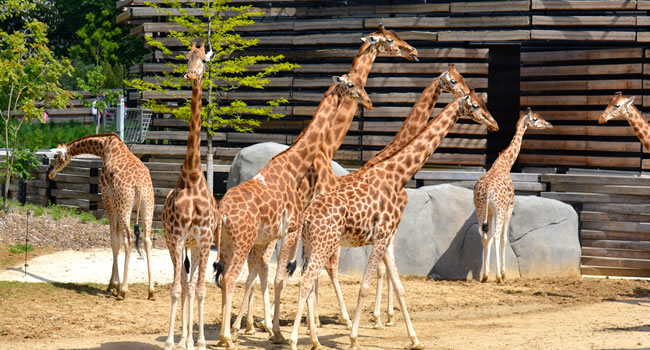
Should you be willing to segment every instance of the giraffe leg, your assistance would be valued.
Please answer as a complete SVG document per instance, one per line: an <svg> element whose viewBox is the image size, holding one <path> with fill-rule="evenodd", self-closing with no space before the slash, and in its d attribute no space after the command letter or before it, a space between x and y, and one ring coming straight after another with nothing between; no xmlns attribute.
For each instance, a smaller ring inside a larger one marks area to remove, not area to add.
<svg viewBox="0 0 650 350"><path fill-rule="evenodd" d="M418 339L410 318L405 300L404 289L400 281L395 261L393 249L388 248L383 258L390 279L398 296L398 299L406 325L408 335L412 343L407 349L424 349L424 346Z"/></svg>
<svg viewBox="0 0 650 350"><path fill-rule="evenodd" d="M185 259L181 259L181 286L181 320L182 326L181 337L178 343L180 347L184 348L186 343L188 331L188 308L193 305L188 305L188 292L189 288L188 283L188 273L183 263ZM187 249L184 249L186 253L187 255Z"/></svg>
<svg viewBox="0 0 650 350"><path fill-rule="evenodd" d="M377 271L377 283L376 298L374 307L373 312L373 318L375 322L373 326L374 329L383 329L384 327L381 321L381 311L380 311L382 295L384 276L385 278L386 268L384 264L379 264ZM390 286L390 280L389 283Z"/></svg>
<svg viewBox="0 0 650 350"><path fill-rule="evenodd" d="M496 282L501 284L502 280L501 258L500 253L501 248L500 246L503 229L503 219L501 214L499 214L495 228L493 236L493 240L495 249L496 257Z"/></svg>
<svg viewBox="0 0 650 350"><path fill-rule="evenodd" d="M487 222L490 226L487 232L482 228L480 227L482 241L483 251L482 259L481 278L481 282L487 282L489 278L489 265L490 251L495 230L494 224L496 220L493 216L488 214Z"/></svg>
<svg viewBox="0 0 650 350"><path fill-rule="evenodd" d="M307 299L307 305L308 313L307 322L309 330L310 339L312 346L311 350L318 350L322 349L317 336L317 328L319 327L316 322L317 318L316 317L315 311L316 304L315 306L316 299L315 288L318 284L314 284L312 290Z"/></svg>
<svg viewBox="0 0 650 350"><path fill-rule="evenodd" d="M311 316L308 315L309 318L313 318L313 323L317 328L321 328L320 318L318 310L318 296L319 292L318 291L319 279L320 278L316 277L313 288L312 295L311 294L313 308L312 306L311 311ZM311 319L307 321L308 327L312 325Z"/></svg>
<svg viewBox="0 0 650 350"><path fill-rule="evenodd" d="M268 287L268 283L269 263L275 246L276 240L271 243L267 244L264 250L264 254L261 260L262 265L259 267L258 274L259 274L264 307L264 320L263 327L265 331L269 333L269 337L273 337L272 326L271 308L269 292Z"/></svg>
<svg viewBox="0 0 650 350"><path fill-rule="evenodd" d="M354 315L352 328L350 333L351 349L358 349L360 348L357 341L358 337L358 329L363 308L363 304L366 296L367 296L370 286L370 281L373 275L373 272L376 272L379 263L386 251L387 243L376 242L371 253L368 264L364 273L359 292L358 300Z"/></svg>
<svg viewBox="0 0 650 350"><path fill-rule="evenodd" d="M340 246L329 260L329 264L326 264L326 269L330 278L332 282L339 305L342 320L346 325L346 329L351 329L352 325L343 297L343 295L338 278L338 265L340 254Z"/></svg>
<svg viewBox="0 0 650 350"><path fill-rule="evenodd" d="M196 287L198 278L198 270L200 259L200 248L198 244L191 248L191 260L190 271L187 294L187 337L184 344L180 345L187 350L194 350L193 327L193 321L194 301L197 291ZM199 238L197 238L197 242L199 242Z"/></svg>
<svg viewBox="0 0 650 350"><path fill-rule="evenodd" d="M298 230L289 231L282 240L281 247L278 258L276 274L274 282L274 291L275 295L274 306L274 311L272 327L272 336L271 341L275 344L282 344L285 340L281 332L279 321L280 313L280 305L282 293L285 287L286 271L285 267L290 260L295 260L297 250L299 234Z"/></svg>
<svg viewBox="0 0 650 350"><path fill-rule="evenodd" d="M501 274L502 280L505 281L506 277L506 272L505 274L506 266L506 249L508 245L508 237L509 223L512 216L513 208L514 210L514 205L511 205L506 215L503 225L502 235L501 248L501 260L502 258L501 269L502 267Z"/></svg>
<svg viewBox="0 0 650 350"><path fill-rule="evenodd" d="M120 208L118 216L119 227L121 234L121 238L124 245L125 250L124 265L123 278L118 295L118 299L124 299L128 291L128 269L130 257L131 249L131 233L129 225L131 209L133 204L132 202L126 204L127 209Z"/></svg>
<svg viewBox="0 0 650 350"><path fill-rule="evenodd" d="M225 266L226 270L223 278L222 301L222 322L220 334L220 340L217 346L224 346L228 349L232 349L235 348L234 340L237 338L231 335L230 323L232 311L232 301L237 278L241 271L246 258L248 256L247 252L251 250L251 245L242 249L238 249L234 251L230 261L227 261Z"/></svg>
<svg viewBox="0 0 650 350"><path fill-rule="evenodd" d="M389 283L387 283L387 320L385 325L390 327L395 325L394 318L394 308L393 293L394 289L393 285L394 284L389 281ZM393 248L388 248L391 249Z"/></svg>
<svg viewBox="0 0 650 350"><path fill-rule="evenodd" d="M174 322L176 318L176 314L178 301L181 294L181 289L182 251L182 242L178 241L172 242L174 243L168 241L168 247L174 270L173 275L173 282L170 290L171 298L171 302L170 319L167 339L165 343L165 350L172 350L174 343ZM174 238L174 235L170 236Z"/></svg>
<svg viewBox="0 0 650 350"><path fill-rule="evenodd" d="M245 312L247 315L247 329L246 334L255 334L255 330L252 322L253 317L252 313L253 299L254 282L257 276L257 272L253 262L253 255L250 255L248 259L248 273L245 292L239 312L235 320L232 325L232 333L237 334L240 329L242 319Z"/></svg>
<svg viewBox="0 0 650 350"><path fill-rule="evenodd" d="M309 296L313 291L316 279L325 264L325 257L327 252L312 251L309 257L307 267L303 273L300 285L299 294L299 299L296 313L289 341L290 348L293 350L297 350L298 334L300 325L306 302ZM312 337L312 347L316 348L320 347L317 338ZM312 317L308 317L309 322L313 324L313 330L315 333L316 329L315 322L311 321Z"/></svg>
<svg viewBox="0 0 650 350"><path fill-rule="evenodd" d="M209 230L203 233L202 237L207 237L207 239L201 239L198 244L200 245L200 252L198 266L198 273L196 285L196 293L198 305L198 320L199 324L198 330L199 332L197 342L198 350L206 350L206 343L204 331L204 302L206 294L205 279L206 268L209 259L210 247L212 240L212 234L213 230Z"/></svg>
<svg viewBox="0 0 650 350"><path fill-rule="evenodd" d="M120 247L120 240L118 235L114 224L110 224L111 236L111 245L113 256L113 262L111 278L109 282L108 291L112 293L115 296L117 296L120 283L118 265L118 259ZM111 220L109 214L109 223L112 223L115 219Z"/></svg>
<svg viewBox="0 0 650 350"><path fill-rule="evenodd" d="M144 219L143 221L145 230L144 235L144 241L147 263L148 283L149 281L148 290L148 300L155 300L154 289L154 282L152 277L151 262L151 255L152 243L151 236L152 220L154 212L154 208L153 204L147 204L142 211L144 214Z"/></svg>

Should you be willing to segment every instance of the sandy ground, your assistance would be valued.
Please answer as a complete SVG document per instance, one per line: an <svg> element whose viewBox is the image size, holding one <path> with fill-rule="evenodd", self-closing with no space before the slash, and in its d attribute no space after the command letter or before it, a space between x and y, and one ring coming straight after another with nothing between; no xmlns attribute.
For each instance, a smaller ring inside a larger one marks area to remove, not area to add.
<svg viewBox="0 0 650 350"><path fill-rule="evenodd" d="M650 349L650 281L599 279L524 279L509 281L503 284L456 281L433 281L422 278L403 276L402 280L406 291L406 302L419 338L430 349ZM21 265L0 273L0 279L12 279L20 282L0 282L0 349L159 349L163 347L169 322L169 283L171 264L166 250L155 250L154 261L157 288L155 302L146 299L146 263L133 255L130 276L131 286L126 300L120 302L105 292L112 259L109 249L61 252L29 260L28 279L23 278ZM401 312L397 309L396 326L381 330L372 328L371 312L374 302L374 293L370 293L364 304L359 332L362 347L368 349L400 349L409 344ZM339 321L337 303L329 282L323 282L321 287L320 310L323 327L318 330L321 343L326 348L349 348L349 333ZM206 302L206 336L209 349L216 349L219 329L221 291L208 282L208 296ZM282 298L282 330L285 337L289 336L297 299L297 278L292 278ZM256 335L240 335L239 347L251 349L288 349L288 345L275 345L266 340L267 334L259 329ZM342 276L342 287L349 311L354 313L358 292L358 276ZM299 335L299 349L311 348L304 324ZM234 309L238 310L243 291L243 283L237 287ZM256 291L256 315L262 315L258 287ZM181 334L179 321L175 336Z"/></svg>

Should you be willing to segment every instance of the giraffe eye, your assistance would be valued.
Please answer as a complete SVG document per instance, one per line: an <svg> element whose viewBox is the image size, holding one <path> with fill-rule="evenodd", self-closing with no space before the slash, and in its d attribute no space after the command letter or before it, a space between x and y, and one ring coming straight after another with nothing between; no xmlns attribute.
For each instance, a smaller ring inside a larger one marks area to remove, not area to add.
<svg viewBox="0 0 650 350"><path fill-rule="evenodd" d="M471 106L475 109L478 109L479 107L479 105L478 104L474 104Z"/></svg>
<svg viewBox="0 0 650 350"><path fill-rule="evenodd" d="M348 88L353 88L354 86L354 84L350 82L347 83Z"/></svg>
<svg viewBox="0 0 650 350"><path fill-rule="evenodd" d="M386 40L389 44L393 43L393 39L391 38L387 38Z"/></svg>
<svg viewBox="0 0 650 350"><path fill-rule="evenodd" d="M615 107L618 108L620 107L620 104L616 104Z"/></svg>
<svg viewBox="0 0 650 350"><path fill-rule="evenodd" d="M449 81L453 84L456 84L457 82L457 80L453 79L452 79Z"/></svg>

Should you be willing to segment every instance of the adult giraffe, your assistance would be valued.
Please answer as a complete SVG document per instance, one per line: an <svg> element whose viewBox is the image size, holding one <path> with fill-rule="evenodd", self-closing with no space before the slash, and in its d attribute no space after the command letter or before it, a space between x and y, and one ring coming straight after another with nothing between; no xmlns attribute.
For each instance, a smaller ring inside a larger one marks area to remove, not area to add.
<svg viewBox="0 0 650 350"><path fill-rule="evenodd" d="M371 244L374 246L362 281L350 336L352 349L357 349L358 327L365 297L368 292L371 274L377 267L381 258L385 262L390 279L397 293L409 336L412 342L410 349L422 349L423 345L419 341L410 320L404 298L404 292L396 268L392 249L387 249L392 242L403 210L400 194L405 185L439 145L460 116L468 117L492 130L498 130L498 126L479 97L472 90L468 95L457 98L451 103L412 140L398 152L385 160L365 169L352 173L350 179L334 191L319 196L302 214L299 229L310 236L311 250L306 270L303 275L300 287L298 307L289 343L292 349L296 349L299 325L306 299L309 303L309 308L313 307L311 298L307 299L312 288L314 280L327 260L338 250L340 245L351 247L358 247ZM320 347L314 328L309 330L313 349Z"/></svg>
<svg viewBox="0 0 650 350"><path fill-rule="evenodd" d="M152 243L151 238L151 228L154 210L154 193L149 170L128 148L115 133L91 135L74 140L63 146L56 149L56 155L47 177L51 180L56 177L57 173L67 166L74 156L82 154L92 154L102 158L103 163L99 177L99 183L106 215L108 219L111 236L111 246L113 254L113 264L111 277L109 281L108 290L121 299L125 298L128 291L128 271L131 249L131 240L130 219L133 207L137 207L136 222L134 228L136 249L139 247L139 226L138 221L141 213L144 226L145 246L149 284L148 293L148 299L154 299L154 291L150 259ZM120 285L120 281L117 261L121 244L124 245L125 252L123 276L123 280Z"/></svg>
<svg viewBox="0 0 650 350"><path fill-rule="evenodd" d="M289 148L277 155L251 180L229 189L219 204L220 218L218 228L215 234L220 247L220 255L219 262L214 264L217 272L215 278L219 286L219 279L223 273L222 305L223 311L219 345L231 348L235 347L230 330L231 310L235 284L245 261L251 252L264 252L290 229L297 229L297 217L302 211L303 202L297 189L318 153L326 133L326 129L330 127L330 119L344 96L350 96L362 103L365 108L371 109L372 105L355 71L351 71L350 76L335 77L335 83L326 93L309 125ZM262 288L267 288L266 280L261 280Z"/></svg>
<svg viewBox="0 0 650 350"><path fill-rule="evenodd" d="M165 345L165 350L172 350L174 343L173 333L178 299L182 297L182 332L179 346L188 349L193 349L194 344L192 332L193 320L193 302L195 293L198 300L198 333L197 345L200 350L207 348L204 334L204 313L203 306L206 293L205 283L205 272L213 239L217 224L217 203L208 187L202 171L200 150L201 132L202 82L204 70L205 48L202 41L195 39L188 54L188 69L184 78L192 82L191 115L189 125L189 133L185 158L176 186L168 194L165 201L162 214L165 238L173 265L173 282L171 288L171 309L168 335ZM183 249L191 248L190 281L187 281L187 272L183 267Z"/></svg>

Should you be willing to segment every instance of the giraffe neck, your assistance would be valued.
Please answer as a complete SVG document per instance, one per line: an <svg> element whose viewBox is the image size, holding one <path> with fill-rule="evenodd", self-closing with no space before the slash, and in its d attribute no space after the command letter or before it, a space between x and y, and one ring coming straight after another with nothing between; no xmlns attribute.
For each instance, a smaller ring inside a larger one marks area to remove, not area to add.
<svg viewBox="0 0 650 350"><path fill-rule="evenodd" d="M628 122L643 145L646 150L650 151L650 127L645 119L639 111L634 105L630 105L629 109L631 109L626 118Z"/></svg>
<svg viewBox="0 0 650 350"><path fill-rule="evenodd" d="M404 147L390 157L368 169L367 171L375 170L379 177L393 189L398 190L402 189L421 167L436 149L444 138L452 128L460 116L459 110L460 102L460 98L456 98L453 102L448 104L435 119L428 123L424 129ZM367 172L359 170L360 176Z"/></svg>
<svg viewBox="0 0 650 350"><path fill-rule="evenodd" d="M93 135L82 138L70 143L66 146L67 150L71 157L83 154L92 154L101 157L104 162L107 160L108 152L106 152L107 146L110 142L112 137L118 137L114 134L99 134L97 135Z"/></svg>
<svg viewBox="0 0 650 350"><path fill-rule="evenodd" d="M281 179L276 176L278 171L287 172L296 180L296 184L300 183L304 175L313 163L320 150L320 146L324 141L326 130L330 125L330 118L336 110L341 100L341 93L337 91L336 86L332 86L325 94L314 115L311 121L291 146L274 157L260 172L263 176L272 174L274 178ZM266 176L267 181L272 177Z"/></svg>
<svg viewBox="0 0 650 350"><path fill-rule="evenodd" d="M502 151L493 165L492 168L507 169L509 172L516 160L520 151L521 143L524 134L527 128L526 124L524 121L524 116L518 120L515 134L511 142L507 148Z"/></svg>
<svg viewBox="0 0 650 350"><path fill-rule="evenodd" d="M339 148L351 124L358 106L358 102L353 98L344 96L336 109L335 115L330 118L330 124L326 131L324 141L320 148L320 152L314 161L314 165L318 173L316 193L328 192L334 189L336 182L336 178L331 167L331 162L336 152ZM361 82L362 86L365 86L371 67L377 56L377 50L371 46L364 45L355 58L349 74L352 77L358 77Z"/></svg>
<svg viewBox="0 0 650 350"><path fill-rule="evenodd" d="M202 79L197 79L193 81L192 88L191 113L189 125L189 134L187 144L187 148L184 163L181 174L181 177L188 175L188 174L198 172L202 174L200 149L201 135L201 120L202 98Z"/></svg>
<svg viewBox="0 0 650 350"><path fill-rule="evenodd" d="M413 107L400 129L391 142L364 165L363 167L370 167L388 158L400 150L424 128L428 120L441 93L439 85L442 78L440 75L424 90L418 100Z"/></svg>

